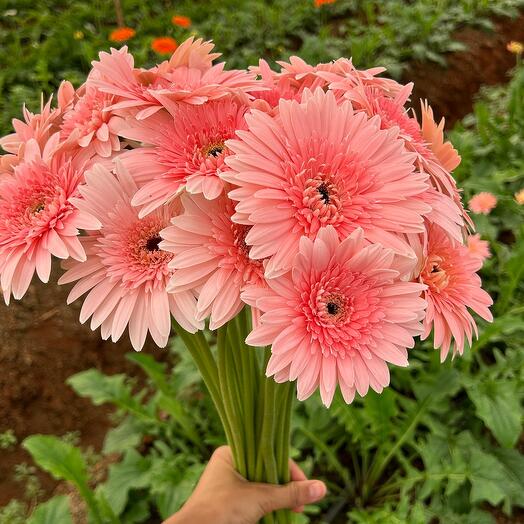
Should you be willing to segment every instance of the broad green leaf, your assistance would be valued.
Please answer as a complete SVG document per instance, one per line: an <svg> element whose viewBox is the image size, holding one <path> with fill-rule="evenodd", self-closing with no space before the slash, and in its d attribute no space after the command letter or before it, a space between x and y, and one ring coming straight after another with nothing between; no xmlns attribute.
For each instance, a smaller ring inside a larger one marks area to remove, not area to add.
<svg viewBox="0 0 524 524"><path fill-rule="evenodd" d="M521 433L522 427L522 411L516 382L499 380L480 383L474 383L467 387L468 396L475 406L477 415L482 419L501 445L507 447L513 447L517 441Z"/></svg>
<svg viewBox="0 0 524 524"><path fill-rule="evenodd" d="M123 511L127 503L129 492L133 489L144 488L148 486L150 482L149 470L151 465L150 459L142 456L135 450L130 450L126 452L122 461L116 464L111 465L107 482L103 486L102 491L109 505L116 515L120 515Z"/></svg>
<svg viewBox="0 0 524 524"><path fill-rule="evenodd" d="M173 393L166 380L165 364L158 362L150 355L139 353L126 354L127 359L136 364L144 371L156 387L162 392L168 395Z"/></svg>
<svg viewBox="0 0 524 524"><path fill-rule="evenodd" d="M143 434L140 427L145 425L139 423L135 418L127 417L117 427L112 429L107 433L104 441L103 452L104 454L117 453L121 453L131 448L137 447L143 438Z"/></svg>
<svg viewBox="0 0 524 524"><path fill-rule="evenodd" d="M104 375L95 369L91 369L75 374L66 381L80 396L89 397L95 405L100 405L106 403L111 403L115 405L119 408L143 420L151 422L156 422L156 418L141 404L139 395L133 395L130 384L126 384L126 375L120 374L109 376Z"/></svg>
<svg viewBox="0 0 524 524"><path fill-rule="evenodd" d="M472 503L476 503L486 501L495 506L502 502L507 495L507 491L509 477L501 463L495 457L484 452L479 447L473 447L470 451L470 470L467 474L472 486L470 498Z"/></svg>
<svg viewBox="0 0 524 524"><path fill-rule="evenodd" d="M73 524L73 522L69 508L70 498L64 495L53 497L46 502L39 505L38 506L28 519L27 524Z"/></svg>
<svg viewBox="0 0 524 524"><path fill-rule="evenodd" d="M78 487L87 487L87 469L85 461L80 450L71 445L64 442L57 437L46 435L35 435L29 437L24 440L22 445L31 455L36 463L43 469L52 475L55 479L62 480L66 480Z"/></svg>
<svg viewBox="0 0 524 524"><path fill-rule="evenodd" d="M198 464L191 466L185 470L183 476L177 484L173 485L168 482L155 486L154 491L156 498L158 511L163 519L167 519L179 509L189 497L193 490L203 470L203 465Z"/></svg>

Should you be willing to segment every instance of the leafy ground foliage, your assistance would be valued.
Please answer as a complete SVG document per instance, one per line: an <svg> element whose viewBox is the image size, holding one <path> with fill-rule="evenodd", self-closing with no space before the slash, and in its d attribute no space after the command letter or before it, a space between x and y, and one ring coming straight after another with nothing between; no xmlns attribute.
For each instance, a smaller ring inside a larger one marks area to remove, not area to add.
<svg viewBox="0 0 524 524"><path fill-rule="evenodd" d="M467 200L480 190L495 193L499 202L492 214L473 216L480 235L489 241L493 256L486 261L482 274L485 286L495 299L495 323L480 325L480 338L463 357L441 364L429 341L418 345L412 352L409 370L392 369L392 386L379 396L372 392L349 407L338 397L327 411L316 397L295 406L291 452L307 473L325 479L330 489L327 500L296 519L298 524L325 522L367 524L494 523L493 507L514 519L524 506L524 458L521 453L524 391L524 353L521 348L524 329L524 207L515 201L514 194L524 187L524 67L517 67L508 86L486 90L470 115L450 133L464 160L455 174ZM74 438L36 435L22 442L40 467L64 482L84 501L74 514L89 514L89 522L133 524L161 521L178 509L190 492L213 448L224 442L221 426L197 371L180 341L174 338L168 363L159 363L148 355L134 354L127 357L145 372L149 383L140 387L134 378L124 375L107 376L91 369L70 377L69 384L79 394L95 403L115 406L115 428L108 433L101 454L78 448ZM251 9L231 9L232 1L178 2L176 11L192 17L199 34L215 38L234 65L244 65L258 55L286 56L284 49L296 48L304 57L314 61L340 55L359 56L359 66L388 61L399 64L408 57L407 46L414 41L416 27L427 25L427 37L420 37L422 58L440 59L423 53L444 50L449 43L441 34L488 11L516 6L518 2L436 1L399 2L337 2L328 13L314 8L308 3L283 0L270 3L250 2ZM9 31L15 41L0 49L0 63L8 65L0 71L3 111L40 88L50 91L58 77L73 77L79 82L97 48L106 47L111 14L106 2L49 4L16 1L16 13L0 21L0 39ZM25 497L0 510L0 524L73 523L68 496L59 494L41 505L38 482L31 467L21 465L15 473L26 487ZM141 64L153 59L148 47L151 37L167 33L181 39L185 36L180 28L169 28L170 9L131 0L126 3L126 24L137 28L137 38L129 43ZM0 451L16 444L16 437L10 431L0 435ZM15 16L34 21L13 32ZM433 24L442 24L442 17L449 21L440 35L432 35ZM20 58L21 46L28 40L36 44ZM72 40L75 30L85 33L81 40ZM289 17L284 21L278 16L284 9ZM349 47L346 34L355 35ZM98 475L101 463L107 475ZM53 26L45 17L56 16Z"/></svg>
<svg viewBox="0 0 524 524"><path fill-rule="evenodd" d="M444 63L443 52L461 49L461 44L450 38L451 33L460 26L469 25L491 28L490 16L513 16L524 4L524 0L419 0L412 2L401 0L341 0L317 8L312 0L192 0L143 2L139 0L123 0L124 23L136 30L136 36L127 43L140 65L145 66L159 60L149 47L154 37L171 36L180 41L193 34L214 40L231 67L245 67L256 62L261 55L270 60L285 59L291 54L297 54L314 63L351 55L359 67L386 65L392 75L399 76L406 62L413 59L428 60ZM99 51L110 47L109 34L118 25L112 1L105 0L3 0L0 15L0 135L9 132L11 117L19 115L23 102L34 108L38 106L41 91L48 95L56 89L60 79L67 78L79 86ZM175 13L191 17L192 25L188 28L174 27L170 20Z"/></svg>
<svg viewBox="0 0 524 524"><path fill-rule="evenodd" d="M348 407L339 396L327 411L317 397L295 405L292 433L292 454L307 473L327 480L330 495L320 506L308 508L308 514L296 518L298 522L430 524L434 523L488 524L496 522L492 512L495 507L511 518L524 507L524 457L521 453L524 391L524 353L521 346L524 329L524 207L515 201L514 194L524 186L524 68L519 67L507 87L487 90L472 114L450 134L464 159L456 174L467 198L482 190L494 192L500 202L490 216L474 215L478 231L490 244L493 255L486 263L482 273L485 285L495 299L495 323L481 324L479 340L460 358L441 364L429 341L418 345L412 352L410 369L392 369L392 386L381 395L371 393ZM82 495L92 522L129 524L159 521L176 511L188 496L212 449L225 440L218 420L191 359L176 337L171 348L172 362L161 364L148 355L133 354L128 357L148 375L148 386L138 389L134 379L124 375L107 376L90 369L70 378L69 385L96 404L110 403L117 408L115 428L108 433L101 456L93 458L66 440L51 436L31 436L22 443L42 469L72 485ZM35 508L27 523L72 522L66 499L61 495ZM14 501L0 516L1 523L24 522L24 502ZM94 464L114 455L105 481L93 482L91 473ZM13 435L3 434L0 445L13 445Z"/></svg>

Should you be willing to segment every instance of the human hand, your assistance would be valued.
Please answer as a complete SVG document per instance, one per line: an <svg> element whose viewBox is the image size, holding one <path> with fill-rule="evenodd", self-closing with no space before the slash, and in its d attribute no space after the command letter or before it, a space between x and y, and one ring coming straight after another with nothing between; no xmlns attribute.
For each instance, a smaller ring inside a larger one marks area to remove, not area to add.
<svg viewBox="0 0 524 524"><path fill-rule="evenodd" d="M321 500L327 492L324 482L316 480L308 480L303 472L294 462L290 461L291 482L285 485L276 485L250 482L244 479L235 469L230 448L223 445L214 452L193 493L181 510L163 523L168 524L256 524L264 515L279 509L292 509L297 512L303 511L305 505Z"/></svg>

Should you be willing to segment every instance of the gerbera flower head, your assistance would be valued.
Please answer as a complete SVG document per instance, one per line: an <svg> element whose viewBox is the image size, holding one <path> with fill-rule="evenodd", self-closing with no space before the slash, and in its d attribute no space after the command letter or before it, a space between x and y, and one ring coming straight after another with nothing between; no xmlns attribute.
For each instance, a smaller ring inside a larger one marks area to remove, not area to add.
<svg viewBox="0 0 524 524"><path fill-rule="evenodd" d="M120 142L113 126L114 117L110 111L105 110L115 103L115 96L102 92L93 86L87 85L83 94L76 101L73 108L65 113L61 127L61 140L73 143L84 149L87 154L91 153L107 158L115 151L120 151Z"/></svg>
<svg viewBox="0 0 524 524"><path fill-rule="evenodd" d="M15 167L13 175L3 181L0 196L0 282L6 304L9 304L11 292L15 299L20 299L26 293L35 271L42 282L48 282L51 269L51 259L53 255L62 259L73 258L79 261L85 260L85 252L78 238L79 230L93 225L93 221L87 216L72 205L71 200L76 195L82 172L60 154L52 154L58 140L58 133L46 143L46 147L42 153L36 140L32 138L26 143L22 162Z"/></svg>
<svg viewBox="0 0 524 524"><path fill-rule="evenodd" d="M230 169L225 165L225 159L231 153L225 142L234 136L236 131L245 128L244 114L248 107L237 98L229 97L213 102L209 102L201 106L182 104L175 106L171 114L164 112L158 113L143 121L129 119L130 128L123 127L119 132L121 136L142 142L145 146L122 154L121 159L124 165L135 178L145 183L133 198L133 205L142 207L140 214L144 216L152 210L168 201L184 187L191 193L201 193L208 199L213 199L222 193L224 184L219 176L222 171Z"/></svg>
<svg viewBox="0 0 524 524"><path fill-rule="evenodd" d="M467 247L449 238L442 229L435 225L428 227L427 245L424 254L422 269L419 280L427 286L425 297L428 304L427 312L424 322L425 331L422 338L427 338L433 327L434 333L434 348L440 348L440 358L443 362L453 346L453 355L463 354L465 339L471 345L473 333L477 334L477 326L468 309L472 310L487 321L492 321L492 315L489 309L492 303L491 297L481 287L481 281L476 272L480 269L482 262L479 257L471 254Z"/></svg>
<svg viewBox="0 0 524 524"><path fill-rule="evenodd" d="M468 204L470 210L474 213L487 215L495 208L497 204L497 200L496 196L489 192L482 192L475 195L470 199Z"/></svg>
<svg viewBox="0 0 524 524"><path fill-rule="evenodd" d="M158 37L153 40L151 44L151 49L159 54L170 54L174 52L178 47L178 43L174 38L170 37Z"/></svg>
<svg viewBox="0 0 524 524"><path fill-rule="evenodd" d="M297 380L298 399L305 400L319 387L323 403L330 406L338 382L345 401L351 403L357 391L363 397L370 387L379 393L390 383L387 362L407 367L407 349L414 346L413 337L421 333L425 302L420 296L425 286L418 283L400 281L402 276L396 265L394 251L366 242L362 229L357 229L342 242L333 225L321 229L314 240L303 237L291 272L268 281L269 289L252 288L243 294L244 300L262 310L261 323L247 338L248 343L255 346L273 345L266 373L278 382Z"/></svg>
<svg viewBox="0 0 524 524"><path fill-rule="evenodd" d="M175 292L188 289L198 291L197 320L203 320L210 317L210 329L217 329L235 316L242 308L241 292L248 286L265 287L262 261L249 259L249 246L244 242L249 226L233 223L230 218L234 212L233 203L224 195L210 202L201 195L185 194L181 196L184 212L172 220L172 224L160 233L164 241L159 245L162 249L174 253L174 257L168 266L174 270L168 290Z"/></svg>
<svg viewBox="0 0 524 524"><path fill-rule="evenodd" d="M32 113L24 105L23 110L24 120L13 119L14 133L5 136L0 139L0 147L10 154L0 156L0 173L12 173L14 167L23 159L25 144L30 140L35 140L41 150L43 150L49 138L58 131L63 113L71 107L75 92L71 83L67 81L63 81L60 85L57 95L58 108L51 108L52 96L45 104L42 96L41 103L40 113Z"/></svg>
<svg viewBox="0 0 524 524"><path fill-rule="evenodd" d="M478 258L482 262L486 259L492 257L489 246L489 242L480 238L480 234L474 234L467 237L467 247L470 254L474 257Z"/></svg>
<svg viewBox="0 0 524 524"><path fill-rule="evenodd" d="M424 232L423 215L431 211L431 207L416 197L427 189L427 174L414 172L413 155L405 150L404 143L398 136L398 129L381 130L378 117L369 119L363 112L355 113L349 101L338 104L333 94L319 89L313 94L306 90L302 102L280 101L278 119L257 110L246 116L248 130L237 133L238 139L226 143L235 154L225 159L232 171L220 174L223 179L240 187L230 192L230 197L238 202L233 220L252 227L245 240L251 247L250 256L255 259L271 257L266 267L267 277L273 277L290 270L301 236L314 238L322 226L332 225L342 240L358 227L363 229L366 239L396 249L399 253L408 254L411 250L398 234Z"/></svg>
<svg viewBox="0 0 524 524"><path fill-rule="evenodd" d="M258 66L250 66L250 70L256 73L261 79L261 84L262 90L250 92L254 99L251 104L252 107L269 113L276 114L280 100L285 99L289 100L292 99L300 100L301 96L301 92L293 82L287 76L282 76L271 69L268 63L264 60L260 58Z"/></svg>
<svg viewBox="0 0 524 524"><path fill-rule="evenodd" d="M194 332L204 326L195 320L195 310L196 300L190 291L173 294L167 292L166 287L173 272L167 267L173 255L160 249L160 231L166 227L173 215L178 212L178 204L174 202L143 219L139 218L131 203L131 198L137 188L132 178L117 161L117 177L99 163L85 174L86 184L79 188L81 197L74 200L76 207L91 217L98 227L90 228L88 236L81 238L87 254L87 261L80 263L66 261L63 266L67 270L58 283L65 284L77 281L68 298L69 304L88 292L79 315L82 323L90 318L93 331L101 326L102 338L117 341L128 325L130 340L136 351L141 349L149 332L157 345L164 348L167 343L171 327L170 319L171 313L186 331Z"/></svg>
<svg viewBox="0 0 524 524"><path fill-rule="evenodd" d="M110 53L101 52L99 62L93 62L93 70L88 82L98 87L101 91L118 96L121 100L109 108L113 110L128 110L133 108L137 110L135 117L140 120L150 116L165 106L171 112L181 102L198 105L230 95L233 90L248 92L260 87L254 73L236 70L224 71L224 62L212 66L211 61L219 55L211 52L214 44L200 40L195 40L191 37L176 49L170 59L149 70L134 68L134 59L125 46L118 50L112 49Z"/></svg>
<svg viewBox="0 0 524 524"><path fill-rule="evenodd" d="M182 15L174 15L171 20L172 24L183 28L188 28L190 27L192 23L190 18L186 16Z"/></svg>
<svg viewBox="0 0 524 524"><path fill-rule="evenodd" d="M117 43L126 41L132 38L136 35L136 31L134 29L127 27L119 27L119 28L112 30L109 36L109 40Z"/></svg>

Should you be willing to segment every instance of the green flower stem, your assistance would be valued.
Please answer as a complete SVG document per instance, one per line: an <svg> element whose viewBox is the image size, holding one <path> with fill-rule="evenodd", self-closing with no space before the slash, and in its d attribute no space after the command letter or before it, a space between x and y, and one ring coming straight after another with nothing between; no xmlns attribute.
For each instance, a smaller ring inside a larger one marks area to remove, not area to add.
<svg viewBox="0 0 524 524"><path fill-rule="evenodd" d="M230 423L230 421L226 415L225 408L220 390L217 365L215 359L203 334L200 332L196 334L191 334L187 332L175 322L174 323L176 332L182 339L186 347L191 354L200 372L214 404L216 408L227 438L228 443L233 443L233 432ZM218 334L219 339L225 337L226 331Z"/></svg>
<svg viewBox="0 0 524 524"><path fill-rule="evenodd" d="M245 450L246 454L247 476L248 480L255 480L256 465L256 432L255 409L256 394L258 389L258 375L259 371L255 360L254 350L246 345L245 342L249 328L249 320L246 312L248 308L245 308L234 320L237 338L235 348L240 358L240 385L242 393L243 406L244 410L243 415L243 422L245 430L246 444Z"/></svg>
<svg viewBox="0 0 524 524"><path fill-rule="evenodd" d="M290 481L289 458L291 414L292 410L294 395L294 385L290 382L276 385L277 397L277 407L280 411L279 416L279 422L275 433L276 454L279 483L286 483Z"/></svg>
<svg viewBox="0 0 524 524"><path fill-rule="evenodd" d="M276 384L272 378L264 378L264 406L262 426L261 437L259 444L256 474L256 480L262 480L274 484L278 484L278 475L274 442L275 438L276 420L277 416L275 402L275 396ZM265 471L265 479L264 476L264 469Z"/></svg>

